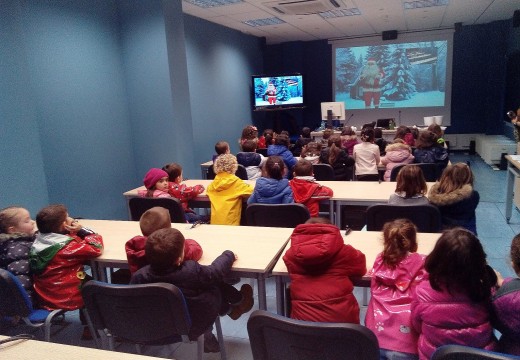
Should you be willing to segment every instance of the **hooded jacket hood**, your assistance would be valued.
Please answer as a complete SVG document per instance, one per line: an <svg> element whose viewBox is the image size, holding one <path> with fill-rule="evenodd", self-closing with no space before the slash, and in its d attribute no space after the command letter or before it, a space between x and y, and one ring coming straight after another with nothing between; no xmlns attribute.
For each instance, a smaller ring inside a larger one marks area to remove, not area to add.
<svg viewBox="0 0 520 360"><path fill-rule="evenodd" d="M236 154L237 161L238 163L246 167L251 166L260 166L262 157L258 153L252 152L240 152Z"/></svg>
<svg viewBox="0 0 520 360"><path fill-rule="evenodd" d="M320 186L320 185L313 180L309 179L304 179L300 177L292 179L290 183L293 193L293 197L296 203L304 203L308 201L312 197L316 191Z"/></svg>
<svg viewBox="0 0 520 360"><path fill-rule="evenodd" d="M213 181L208 186L208 191L215 191L219 192L228 190L232 188L237 182L242 182L242 180L233 174L225 173L221 173L216 175Z"/></svg>
<svg viewBox="0 0 520 360"><path fill-rule="evenodd" d="M437 181L432 187L428 195L430 202L438 206L442 206L451 205L470 198L473 193L473 187L469 184L464 185L462 188L453 191L449 193L439 193L439 185L440 185Z"/></svg>

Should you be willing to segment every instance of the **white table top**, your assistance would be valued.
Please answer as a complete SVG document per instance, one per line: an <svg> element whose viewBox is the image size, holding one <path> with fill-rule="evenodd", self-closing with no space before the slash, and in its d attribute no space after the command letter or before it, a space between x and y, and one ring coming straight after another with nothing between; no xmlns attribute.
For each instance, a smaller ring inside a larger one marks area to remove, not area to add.
<svg viewBox="0 0 520 360"><path fill-rule="evenodd" d="M120 352L108 351L91 348L81 347L41 341L33 340L18 340L0 345L0 358L7 360L44 360L48 359L57 360L83 359L96 360L94 359L111 360L150 360L159 358ZM8 338L5 336L0 336L0 340Z"/></svg>
<svg viewBox="0 0 520 360"><path fill-rule="evenodd" d="M350 245L364 253L366 258L367 269L371 269L377 256L383 249L382 232L374 231L353 231L347 236L343 235L345 243ZM418 253L427 255L432 251L441 233L417 233L418 249ZM286 276L288 275L287 268L283 260L283 254L274 267L272 273L273 275ZM290 245L289 242L283 252L284 255ZM370 278L364 275L363 279L368 279Z"/></svg>
<svg viewBox="0 0 520 360"><path fill-rule="evenodd" d="M232 250L238 258L233 265L233 271L256 273L266 273L270 271L277 259L278 254L282 251L292 232L292 228L282 228L212 225L204 224L191 229L191 224L172 223L172 227L182 232L185 238L197 241L203 249L203 255L199 262L204 265L208 265L225 250ZM89 220L82 219L79 223L92 229L102 235L104 243L104 252L96 261L102 263L128 264L124 246L127 241L137 235L141 235L138 221Z"/></svg>

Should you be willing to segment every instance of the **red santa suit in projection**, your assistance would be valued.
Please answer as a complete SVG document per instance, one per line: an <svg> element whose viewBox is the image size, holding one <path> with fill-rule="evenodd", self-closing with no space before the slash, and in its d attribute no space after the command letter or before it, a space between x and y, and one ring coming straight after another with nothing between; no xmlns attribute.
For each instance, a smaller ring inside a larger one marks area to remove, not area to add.
<svg viewBox="0 0 520 360"><path fill-rule="evenodd" d="M365 107L370 109L373 100L374 107L377 108L379 107L381 91L380 84L381 79L384 77L384 73L382 69L377 65L375 59L369 58L367 63L362 70L360 77L360 84L363 89L363 98L365 102Z"/></svg>
<svg viewBox="0 0 520 360"><path fill-rule="evenodd" d="M267 91L266 89L265 95L267 95L267 99L270 105L274 105L276 103L277 91L274 85L275 84L269 83L268 86Z"/></svg>

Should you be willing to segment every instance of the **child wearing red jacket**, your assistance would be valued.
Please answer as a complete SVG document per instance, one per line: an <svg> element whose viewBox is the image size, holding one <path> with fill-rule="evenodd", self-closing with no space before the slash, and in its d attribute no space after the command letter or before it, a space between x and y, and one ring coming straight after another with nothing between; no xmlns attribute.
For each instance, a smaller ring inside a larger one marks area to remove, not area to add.
<svg viewBox="0 0 520 360"><path fill-rule="evenodd" d="M330 187L323 186L316 182L314 178L312 163L309 161L301 158L294 167L293 178L289 183L293 193L294 202L303 204L308 208L311 217L319 217L319 202L323 200L328 199L333 195L333 191Z"/></svg>
<svg viewBox="0 0 520 360"><path fill-rule="evenodd" d="M182 165L175 163L166 164L162 169L168 174L169 179L168 188L168 193L173 197L178 199L181 203L185 213L186 222L193 223L200 221L209 222L209 218L206 216L200 215L196 213L188 205L189 200L196 198L200 194L204 192L204 185L196 185L192 187L183 184L183 174Z"/></svg>
<svg viewBox="0 0 520 360"><path fill-rule="evenodd" d="M157 230L162 229L171 228L171 220L169 211L162 207L153 207L143 213L139 222L141 231L143 235L138 235L127 241L125 245L125 249L131 274L148 264L145 255L145 246L147 237ZM191 260L198 261L202 256L203 252L201 247L195 240L187 239L185 241L184 255L187 260Z"/></svg>
<svg viewBox="0 0 520 360"><path fill-rule="evenodd" d="M88 261L101 255L103 251L103 241L101 236L90 229L82 227L77 221L69 216L66 206L61 205L50 205L39 211L36 217L36 223L39 231L30 251L29 258L31 271L33 272L34 290L39 298L39 304L46 309L51 310L57 309L74 310L82 308L84 305L81 293L81 286L86 276L84 271L83 264Z"/></svg>
<svg viewBox="0 0 520 360"><path fill-rule="evenodd" d="M344 243L339 228L333 225L325 218L311 218L304 224L298 225L294 230L291 236L291 245L283 258L288 270L291 281L290 291L291 297L291 318L308 321L325 322L345 322L359 324L359 306L353 294L353 284L349 277L360 277L366 273L366 262L365 255L351 246Z"/></svg>

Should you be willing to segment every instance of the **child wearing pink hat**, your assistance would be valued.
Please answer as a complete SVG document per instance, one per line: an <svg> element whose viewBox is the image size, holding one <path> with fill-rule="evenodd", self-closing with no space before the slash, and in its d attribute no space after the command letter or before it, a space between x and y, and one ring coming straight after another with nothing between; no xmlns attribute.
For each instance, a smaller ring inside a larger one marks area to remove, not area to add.
<svg viewBox="0 0 520 360"><path fill-rule="evenodd" d="M169 177L167 172L158 168L151 168L146 174L143 180L146 190L138 190L138 195L142 197L167 198L172 198L168 191Z"/></svg>

